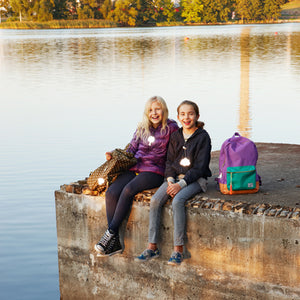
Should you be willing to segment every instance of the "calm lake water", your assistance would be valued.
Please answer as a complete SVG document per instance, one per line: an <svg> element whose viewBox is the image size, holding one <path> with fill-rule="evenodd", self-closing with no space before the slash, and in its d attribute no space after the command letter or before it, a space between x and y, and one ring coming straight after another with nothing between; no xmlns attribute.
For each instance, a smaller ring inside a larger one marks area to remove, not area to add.
<svg viewBox="0 0 300 300"><path fill-rule="evenodd" d="M104 162L104 152L127 144L141 118L145 101L152 95L161 95L167 101L171 118L176 119L176 107L183 99L191 99L199 104L202 119L211 136L214 150L219 149L223 141L237 130L257 142L268 142L300 144L299 128L300 94L300 24L282 24L276 25L179 27L165 28L131 28L71 30L0 30L0 244L0 299L59 299L59 288L54 191L62 184L84 178L94 169Z"/></svg>

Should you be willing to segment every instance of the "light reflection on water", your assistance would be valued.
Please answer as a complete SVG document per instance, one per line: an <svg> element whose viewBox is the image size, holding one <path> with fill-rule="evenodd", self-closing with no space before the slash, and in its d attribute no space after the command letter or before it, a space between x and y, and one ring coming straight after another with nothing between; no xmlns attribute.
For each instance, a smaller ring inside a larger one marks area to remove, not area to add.
<svg viewBox="0 0 300 300"><path fill-rule="evenodd" d="M168 104L171 118L176 118L176 106L184 99L196 100L200 107L201 116L212 139L214 149L219 149L222 142L237 130L243 132L255 141L270 142L300 143L300 137L295 129L299 127L300 24L283 24L279 25L178 27L164 28L64 30L0 30L0 85L1 89L0 132L0 241L0 283L1 297L15 299L59 299L55 219L54 191L62 184L83 178L104 161L104 152L125 145L130 140L137 123L141 118L144 102L151 96L156 94L164 97Z"/></svg>

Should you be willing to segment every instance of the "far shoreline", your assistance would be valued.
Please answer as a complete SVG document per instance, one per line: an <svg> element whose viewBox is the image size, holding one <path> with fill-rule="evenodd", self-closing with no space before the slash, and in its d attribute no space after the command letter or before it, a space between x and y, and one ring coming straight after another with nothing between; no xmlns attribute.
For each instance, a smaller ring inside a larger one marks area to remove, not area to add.
<svg viewBox="0 0 300 300"><path fill-rule="evenodd" d="M277 24L296 23L300 23L300 19L280 19L268 22L264 21L242 22L238 21L232 22L201 23L186 23L180 22L148 24L143 26L136 26L132 27L128 26L122 26L116 23L103 20L91 19L85 20L56 20L45 22L35 22L31 21L15 22L4 22L0 23L0 29L14 29L27 30L34 29L32 30L41 29L86 29L109 28L147 28L164 27L187 26L209 26L232 25L260 25Z"/></svg>

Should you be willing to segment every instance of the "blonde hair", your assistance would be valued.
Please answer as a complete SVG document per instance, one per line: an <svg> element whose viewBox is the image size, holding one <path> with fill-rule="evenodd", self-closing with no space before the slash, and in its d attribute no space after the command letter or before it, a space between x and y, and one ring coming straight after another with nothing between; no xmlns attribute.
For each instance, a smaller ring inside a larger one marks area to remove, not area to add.
<svg viewBox="0 0 300 300"><path fill-rule="evenodd" d="M150 136L150 128L152 125L151 121L149 119L149 113L151 106L154 102L158 102L161 106L162 110L162 119L161 126L162 124L161 133L165 132L168 127L167 123L168 115L168 109L165 101L162 97L158 96L153 96L146 102L143 115L142 121L138 124L136 134L137 137L142 139L145 140Z"/></svg>

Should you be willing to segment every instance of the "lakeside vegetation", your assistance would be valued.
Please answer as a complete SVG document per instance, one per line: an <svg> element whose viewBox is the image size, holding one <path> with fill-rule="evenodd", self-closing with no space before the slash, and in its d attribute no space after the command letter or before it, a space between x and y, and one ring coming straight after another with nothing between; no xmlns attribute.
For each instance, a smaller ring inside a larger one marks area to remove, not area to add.
<svg viewBox="0 0 300 300"><path fill-rule="evenodd" d="M124 26L165 26L211 24L254 23L261 23L278 22L281 17L286 18L294 18L293 14L297 15L299 9L299 19L300 17L300 0L203 0L156 0L44 0L0 0L0 10L2 22L0 24L0 28L23 29L47 29L70 28L102 28ZM282 11L287 13L282 15Z"/></svg>
<svg viewBox="0 0 300 300"><path fill-rule="evenodd" d="M282 6L282 9L299 9L300 7L300 0L293 0L288 2Z"/></svg>
<svg viewBox="0 0 300 300"><path fill-rule="evenodd" d="M282 18L289 19L300 19L300 0L294 0L287 3L282 6L282 10L281 12Z"/></svg>
<svg viewBox="0 0 300 300"><path fill-rule="evenodd" d="M108 28L117 27L118 25L117 23L105 20L86 19L88 20L55 20L42 22L32 21L21 21L23 22L15 21L14 22L10 21L4 22L0 24L0 28L13 29L61 29L84 28Z"/></svg>

